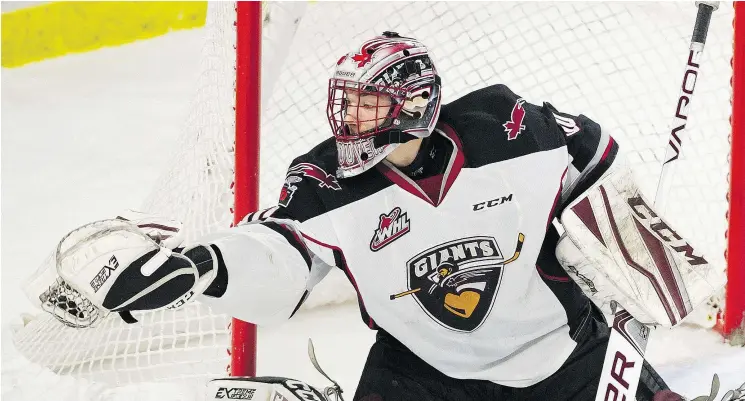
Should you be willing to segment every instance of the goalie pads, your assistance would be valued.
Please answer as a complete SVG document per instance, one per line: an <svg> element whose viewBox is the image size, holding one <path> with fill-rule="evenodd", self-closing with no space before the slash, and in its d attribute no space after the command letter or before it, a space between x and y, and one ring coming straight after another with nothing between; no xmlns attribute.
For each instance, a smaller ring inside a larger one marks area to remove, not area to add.
<svg viewBox="0 0 745 401"><path fill-rule="evenodd" d="M215 379L208 382L206 390L206 400L241 399L248 399L256 401L343 401L342 390L338 383L329 377L319 365L311 339L308 339L308 355L313 365L325 378L333 384L320 390L305 383L294 379L279 377L236 377Z"/></svg>
<svg viewBox="0 0 745 401"><path fill-rule="evenodd" d="M625 166L608 173L590 188L567 206L561 216L561 222L565 230L556 248L556 256L564 268L596 305L606 313L611 314L611 301L616 301L640 322L671 327L677 325L699 305L707 300L724 285L726 278L722 268L711 264L665 220L661 218L637 187L630 170Z"/></svg>
<svg viewBox="0 0 745 401"><path fill-rule="evenodd" d="M211 380L207 385L206 392L206 400L221 401L231 399L237 399L257 401L335 401L341 398L332 392L323 392L303 382L293 379L277 377L232 377Z"/></svg>

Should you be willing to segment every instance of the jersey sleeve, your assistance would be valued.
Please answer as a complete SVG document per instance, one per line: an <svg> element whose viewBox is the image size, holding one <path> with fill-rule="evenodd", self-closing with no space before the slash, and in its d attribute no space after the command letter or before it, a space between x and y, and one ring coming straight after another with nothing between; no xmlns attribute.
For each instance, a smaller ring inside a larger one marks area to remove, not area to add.
<svg viewBox="0 0 745 401"><path fill-rule="evenodd" d="M317 193L318 180L306 178L297 167L297 160L289 170L277 205L249 214L236 226L201 238L198 242L218 249L220 267L228 273L224 292L218 297L204 296L204 302L219 311L258 325L269 325L283 322L291 317L307 298L313 287L321 281L336 264L334 249L338 249L336 239Z"/></svg>
<svg viewBox="0 0 745 401"><path fill-rule="evenodd" d="M586 116L581 114L577 116L559 111L549 103L544 103L544 107L553 117L556 123L554 127L565 139L569 156L569 162L565 179L562 188L559 206L566 205L586 190L600 178L610 167L616 159L619 148L617 143L608 133L603 130L599 124Z"/></svg>

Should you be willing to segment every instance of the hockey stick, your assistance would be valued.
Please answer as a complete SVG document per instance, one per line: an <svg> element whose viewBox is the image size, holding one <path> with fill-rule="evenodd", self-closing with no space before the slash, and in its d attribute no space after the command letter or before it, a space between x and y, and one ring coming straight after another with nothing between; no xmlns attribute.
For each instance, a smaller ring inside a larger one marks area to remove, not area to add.
<svg viewBox="0 0 745 401"><path fill-rule="evenodd" d="M327 374L325 372L320 366L320 364L318 363L313 344L311 339L309 337L308 342L308 352L311 362L318 372L324 376L328 380L332 383L332 386L329 386L324 389L324 394L329 401L331 401L331 396L334 396L336 401L344 401L342 394L343 392L340 385Z"/></svg>
<svg viewBox="0 0 745 401"><path fill-rule="evenodd" d="M520 254L524 241L525 237L523 233L519 233L518 238L518 242L516 248L512 257L502 263L503 266L513 262L519 258ZM402 292L396 294L390 295L390 301L404 296L413 294L418 292L422 289L421 287Z"/></svg>
<svg viewBox="0 0 745 401"><path fill-rule="evenodd" d="M595 400L599 401L625 399L634 401L639 382L650 329L635 319L615 302L613 306L614 320L605 356L598 389ZM659 212L664 212L664 207L670 187L672 177L682 144L682 134L684 133L699 69L699 60L704 48L712 13L718 8L718 1L696 1L698 11L689 48L689 54L675 112L671 126L670 135L655 198L655 209Z"/></svg>
<svg viewBox="0 0 745 401"><path fill-rule="evenodd" d="M698 11L691 42L689 49L689 54L674 116L671 125L670 135L654 201L655 209L659 212L663 212L667 199L674 172L682 145L682 137L685 132L687 119L690 111L690 104L697 80L700 58L703 52L712 13L718 9L718 1L697 1Z"/></svg>

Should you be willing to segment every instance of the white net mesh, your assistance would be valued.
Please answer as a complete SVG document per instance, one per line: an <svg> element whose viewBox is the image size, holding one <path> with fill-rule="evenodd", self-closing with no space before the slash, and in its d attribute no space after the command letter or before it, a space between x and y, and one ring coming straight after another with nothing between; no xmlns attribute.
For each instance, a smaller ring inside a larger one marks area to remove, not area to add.
<svg viewBox="0 0 745 401"><path fill-rule="evenodd" d="M639 3L445 2L315 3L271 3L264 14L263 60L260 207L269 207L275 203L290 161L330 135L325 113L327 80L337 59L368 37L390 30L421 39L431 49L443 82L444 103L489 84L503 83L532 103L550 102L562 111L590 116L615 137L640 180L641 187L651 199L654 194L696 15L694 2ZM227 317L215 316L197 304L184 311L154 313L142 318L146 325L124 326L112 321L83 335L60 327L53 321L35 320L15 340L24 355L55 370L120 383L134 381L223 374L223 364L191 366L194 359L178 359L191 352L196 359L222 353L228 345ZM199 89L169 170L145 204L146 208L183 221L191 238L231 224L233 170L235 15L232 2L210 4ZM705 254L709 262L724 267L729 151L733 5L724 1L712 19L677 174L673 179L667 216L680 233ZM315 290L307 304L313 306L354 299L353 291L340 274L331 275ZM155 370L169 372L156 376Z"/></svg>
<svg viewBox="0 0 745 401"><path fill-rule="evenodd" d="M213 377L225 376L230 362L228 351L230 344L229 317L212 313L208 308L198 303L193 303L182 309L133 314L139 323L131 325L125 323L114 313L97 326L89 329L75 329L64 326L49 315L44 314L29 322L13 339L18 350L29 359L62 374L118 385L147 382L178 382L192 385L201 392L198 385ZM216 3L209 6L197 90L184 125L184 133L177 143L171 163L173 169L163 174L151 196L145 201L142 209L166 216L172 216L182 221L189 240L217 229L229 226L232 220L233 195L230 188L233 180L235 115L234 107L235 53L235 11L233 3Z"/></svg>

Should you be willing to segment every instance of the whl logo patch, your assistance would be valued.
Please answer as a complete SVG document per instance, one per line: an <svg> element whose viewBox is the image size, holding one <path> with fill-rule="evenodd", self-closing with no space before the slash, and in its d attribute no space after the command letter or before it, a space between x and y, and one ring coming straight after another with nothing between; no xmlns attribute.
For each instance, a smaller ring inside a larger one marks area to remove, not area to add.
<svg viewBox="0 0 745 401"><path fill-rule="evenodd" d="M427 315L444 327L459 332L473 332L481 326L492 309L502 279L504 266L518 260L524 239L524 234L519 234L514 254L507 260L503 254L494 238L490 236L475 236L451 241L428 249L411 258L406 265L409 290L389 296L392 301L411 294Z"/></svg>
<svg viewBox="0 0 745 401"><path fill-rule="evenodd" d="M378 227L375 231L370 243L370 249L374 252L378 251L404 235L410 231L410 222L406 212L402 212L401 208L395 207L392 211L387 214L381 214L379 217Z"/></svg>
<svg viewBox="0 0 745 401"><path fill-rule="evenodd" d="M507 140L512 140L516 139L521 132L526 128L523 122L525 115L524 103L525 103L524 99L519 98L515 104L511 112L511 120L507 122L503 125L508 136Z"/></svg>

